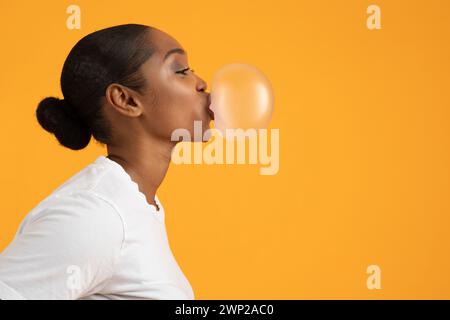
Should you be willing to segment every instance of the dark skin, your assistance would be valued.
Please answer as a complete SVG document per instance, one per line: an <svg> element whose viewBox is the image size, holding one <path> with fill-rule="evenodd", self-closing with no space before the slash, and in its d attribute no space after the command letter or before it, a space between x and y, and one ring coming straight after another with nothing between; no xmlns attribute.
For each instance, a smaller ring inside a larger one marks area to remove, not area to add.
<svg viewBox="0 0 450 320"><path fill-rule="evenodd" d="M140 191L145 195L148 203L159 209L154 198L158 188L164 179L170 163L172 150L179 141L171 141L172 132L178 128L183 128L188 130L194 139L194 120L202 120L202 137L204 131L208 129L212 116L208 110L209 100L209 95L206 91L207 83L190 70L179 72L189 67L187 54L176 51L164 58L169 51L176 48L184 49L174 38L160 30L155 29L148 35L148 39L157 50L141 67L142 74L146 80L147 84L142 94L119 84L114 83L108 86L105 94L104 111L113 128L112 143L107 145L108 158L120 164L138 186Z"/></svg>

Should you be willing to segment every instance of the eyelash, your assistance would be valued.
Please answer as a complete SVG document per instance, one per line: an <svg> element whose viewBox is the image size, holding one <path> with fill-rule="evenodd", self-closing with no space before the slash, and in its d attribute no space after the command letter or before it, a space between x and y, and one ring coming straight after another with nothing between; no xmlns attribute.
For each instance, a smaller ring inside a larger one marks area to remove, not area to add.
<svg viewBox="0 0 450 320"><path fill-rule="evenodd" d="M194 73L194 70L189 68L189 67L182 70L178 71L175 72L177 73L184 74L182 75L187 75L185 72L189 70Z"/></svg>

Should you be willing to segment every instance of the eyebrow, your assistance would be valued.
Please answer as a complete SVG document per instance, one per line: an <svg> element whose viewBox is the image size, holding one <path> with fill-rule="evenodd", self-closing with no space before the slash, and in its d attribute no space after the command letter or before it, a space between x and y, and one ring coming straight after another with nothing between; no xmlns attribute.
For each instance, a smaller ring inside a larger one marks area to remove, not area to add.
<svg viewBox="0 0 450 320"><path fill-rule="evenodd" d="M170 49L165 55L163 59L164 62L171 54L177 53L182 54L186 54L186 52L181 48L172 48L174 49Z"/></svg>

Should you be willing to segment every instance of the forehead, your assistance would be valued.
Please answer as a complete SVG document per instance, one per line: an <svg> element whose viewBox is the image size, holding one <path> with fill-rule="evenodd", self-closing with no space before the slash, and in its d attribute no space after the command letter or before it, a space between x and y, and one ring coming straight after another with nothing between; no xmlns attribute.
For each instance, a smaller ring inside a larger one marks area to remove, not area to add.
<svg viewBox="0 0 450 320"><path fill-rule="evenodd" d="M154 29L150 34L149 40L150 40L152 44L156 49L155 55L158 56L158 60L161 62L168 51L175 48L179 48L184 49L178 41L168 34L164 32L157 29Z"/></svg>

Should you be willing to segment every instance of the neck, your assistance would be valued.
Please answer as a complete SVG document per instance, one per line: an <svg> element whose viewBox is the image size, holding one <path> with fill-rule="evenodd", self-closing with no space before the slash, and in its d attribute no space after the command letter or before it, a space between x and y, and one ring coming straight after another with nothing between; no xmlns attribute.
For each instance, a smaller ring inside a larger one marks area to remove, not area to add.
<svg viewBox="0 0 450 320"><path fill-rule="evenodd" d="M140 191L145 195L148 203L153 205L159 209L156 203L155 198L156 193L165 176L169 166L171 157L171 153L174 146L174 142L164 142L151 138L146 137L146 139L138 140L134 140L133 143L123 143L119 146L107 145L108 158L120 164L138 186Z"/></svg>

